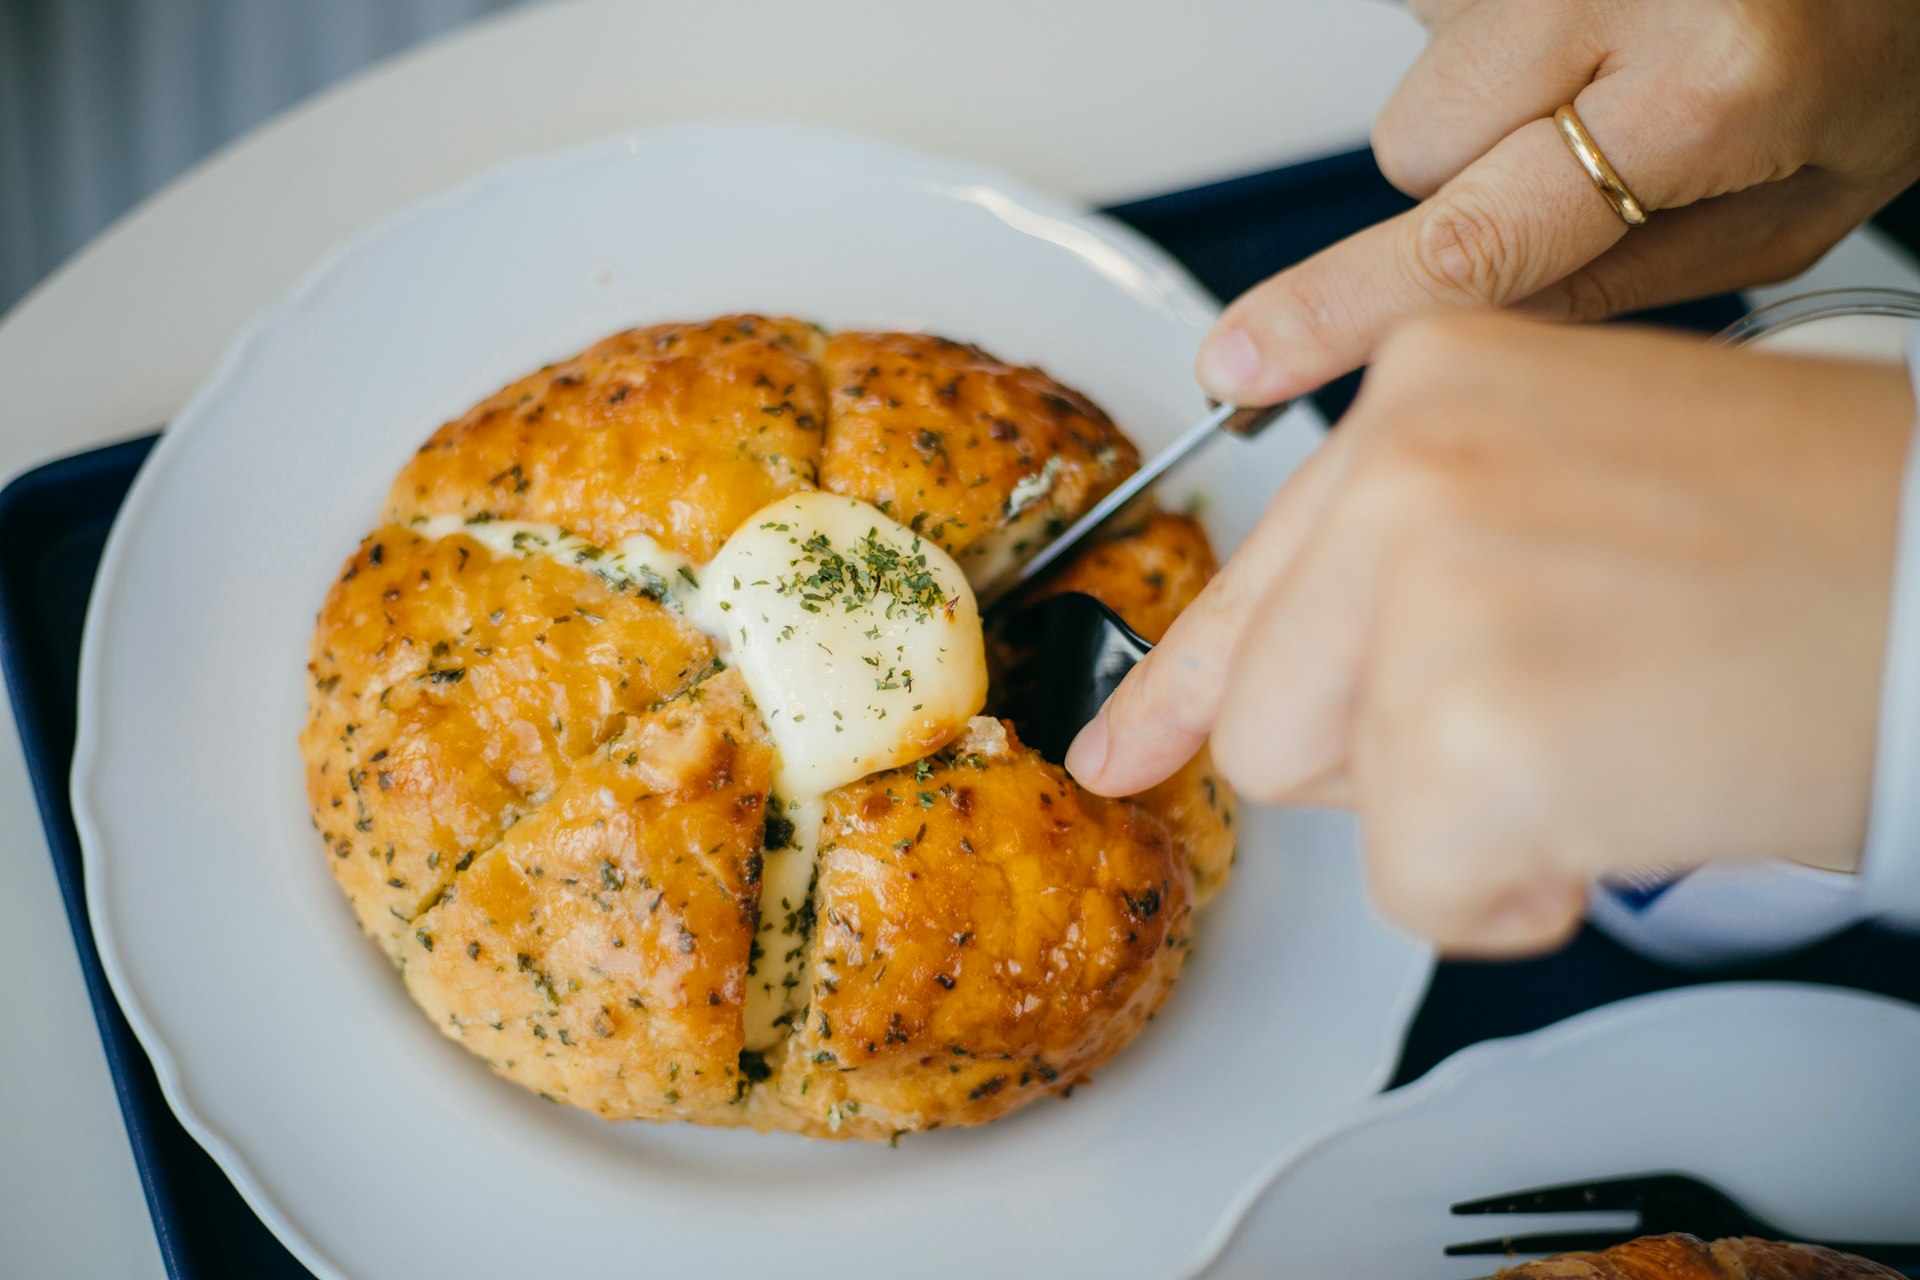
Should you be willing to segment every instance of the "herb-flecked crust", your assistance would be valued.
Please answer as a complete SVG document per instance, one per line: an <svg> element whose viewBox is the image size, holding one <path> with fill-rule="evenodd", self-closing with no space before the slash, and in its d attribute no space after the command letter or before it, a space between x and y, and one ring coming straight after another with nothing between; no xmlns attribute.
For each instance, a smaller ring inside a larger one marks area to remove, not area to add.
<svg viewBox="0 0 1920 1280"><path fill-rule="evenodd" d="M786 493L814 486L826 417L826 396L819 358L825 339L816 328L798 321L735 315L697 324L677 324L627 331L514 383L435 432L393 482L387 518L402 525L418 515L456 514L559 524L605 548L640 533L695 561L707 561L745 517Z"/></svg>
<svg viewBox="0 0 1920 1280"><path fill-rule="evenodd" d="M711 643L655 600L612 590L597 578L545 558L501 560L462 535L432 541L405 527L388 526L368 535L338 576L317 621L308 668L309 715L301 737L313 820L330 852L329 861L363 928L398 960L413 952L413 918L510 825L545 800L620 721L679 688L714 656Z"/></svg>
<svg viewBox="0 0 1920 1280"><path fill-rule="evenodd" d="M866 501L934 541L968 568L1020 561L1138 467L1138 452L1097 405L1034 369L1009 366L971 345L929 335L893 333L841 333L828 340L824 358L832 421L819 468L823 487Z"/></svg>
<svg viewBox="0 0 1920 1280"><path fill-rule="evenodd" d="M986 717L936 755L829 795L817 884L806 908L804 1009L781 1047L743 1054L742 1016L765 852L792 837L770 805L774 761L760 710L705 636L683 621L657 580L626 580L551 556L491 551L475 527L499 520L549 524L598 549L641 534L699 565L767 501L815 485L871 502L958 556L975 581L1003 570L1137 466L1136 452L1097 406L1045 376L943 338L891 333L829 334L796 319L732 316L626 331L518 381L438 430L395 479L380 524L345 562L322 605L308 659L309 714L300 739L314 821L351 908L437 1026L517 1084L610 1119L686 1120L863 1140L988 1121L1083 1080L1136 1035L1165 997L1187 954L1196 886L1217 887L1231 853L1231 803L1204 760L1137 802L1093 798ZM1213 572L1204 534L1184 517L1158 517L1066 570L1146 633L1157 634Z"/></svg>
<svg viewBox="0 0 1920 1280"><path fill-rule="evenodd" d="M1190 880L1161 820L1141 806L1094 796L1016 740L1007 726L984 718L954 747L916 765L875 775L835 793L825 822L809 966L809 1003L778 1074L781 1099L820 1128L869 1138L993 1120L1040 1097L1070 1089L1133 1037L1164 999L1190 947Z"/></svg>
<svg viewBox="0 0 1920 1280"><path fill-rule="evenodd" d="M610 1118L693 1119L725 1123L738 1100L743 998L752 925L757 913L764 803L771 776L771 750L737 672L720 671L643 714L626 719L574 769L553 796L476 860L416 923L417 952L404 967L409 991L440 1027L515 1082Z"/></svg>

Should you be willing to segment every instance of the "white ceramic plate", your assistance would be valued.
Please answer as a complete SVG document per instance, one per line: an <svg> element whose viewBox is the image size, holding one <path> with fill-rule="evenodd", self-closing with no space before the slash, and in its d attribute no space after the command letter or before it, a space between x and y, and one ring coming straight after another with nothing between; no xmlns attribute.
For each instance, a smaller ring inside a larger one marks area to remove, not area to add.
<svg viewBox="0 0 1920 1280"><path fill-rule="evenodd" d="M1248 815L1237 883L1200 926L1197 956L1162 1017L1090 1087L992 1127L911 1139L895 1150L678 1126L611 1126L504 1084L428 1025L351 919L307 823L294 737L303 713L302 662L315 608L340 560L370 523L389 478L431 428L513 377L625 325L744 309L800 314L830 325L926 327L1044 367L1101 402L1151 450L1202 411L1189 360L1214 306L1166 256L1122 228L985 173L840 134L735 124L654 132L514 165L382 226L333 257L231 350L154 452L114 529L86 630L74 788L92 916L108 974L180 1117L297 1256L322 1275L630 1274L690 1266L693 1274L1170 1276L1193 1266L1236 1198L1278 1152L1382 1084L1430 965L1424 951L1378 924L1366 906L1348 825L1333 817ZM1225 443L1188 475L1221 542L1231 546L1318 429L1303 410L1251 447Z"/></svg>
<svg viewBox="0 0 1920 1280"><path fill-rule="evenodd" d="M1207 1277L1211 1280L1317 1280L1346 1275L1443 1279L1489 1275L1500 1259L1442 1257L1446 1243L1547 1230L1615 1229L1632 1224L1630 1215L1594 1214L1520 1218L1452 1217L1448 1204L1514 1190L1634 1173L1677 1169L1711 1181L1790 1234L1838 1240L1915 1240L1920 1230L1920 1009L1901 1002L1833 988L1779 984L1720 984L1672 991L1604 1007L1527 1036L1470 1047L1405 1089L1378 1098L1357 1117L1313 1143L1280 1167Z"/></svg>

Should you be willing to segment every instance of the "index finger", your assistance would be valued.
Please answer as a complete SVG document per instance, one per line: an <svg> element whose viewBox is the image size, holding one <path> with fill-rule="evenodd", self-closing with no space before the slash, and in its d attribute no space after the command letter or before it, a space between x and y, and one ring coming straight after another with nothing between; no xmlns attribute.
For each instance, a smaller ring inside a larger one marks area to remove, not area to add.
<svg viewBox="0 0 1920 1280"><path fill-rule="evenodd" d="M1430 310L1505 305L1528 296L1593 260L1622 237L1625 225L1575 161L1551 118L1517 128L1420 206L1360 232L1251 289L1231 305L1202 348L1196 372L1210 394L1241 404L1273 403L1309 391L1367 361L1376 340L1400 318ZM1634 182L1633 151L1623 142L1608 156ZM1658 186L1633 188L1645 204L1658 208L1664 193ZM1612 140L1590 117L1586 122L1605 149Z"/></svg>
<svg viewBox="0 0 1920 1280"><path fill-rule="evenodd" d="M1344 451L1342 436L1329 438L1291 475L1240 548L1172 624L1159 644L1133 669L1069 750L1065 764L1081 785L1098 794L1113 796L1136 794L1170 777L1200 749L1212 731L1236 648L1247 621L1303 543L1336 478Z"/></svg>

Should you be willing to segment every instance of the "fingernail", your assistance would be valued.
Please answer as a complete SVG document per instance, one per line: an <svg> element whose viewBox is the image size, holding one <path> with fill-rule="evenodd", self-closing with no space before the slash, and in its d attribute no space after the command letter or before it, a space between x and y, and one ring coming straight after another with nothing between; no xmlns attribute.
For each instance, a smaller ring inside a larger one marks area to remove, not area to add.
<svg viewBox="0 0 1920 1280"><path fill-rule="evenodd" d="M1095 718L1081 730L1070 746L1064 760L1065 768L1077 779L1090 779L1098 775L1105 763L1109 752L1109 741L1106 712L1104 708Z"/></svg>
<svg viewBox="0 0 1920 1280"><path fill-rule="evenodd" d="M1203 388L1216 398L1233 403L1252 403L1250 397L1256 390L1262 371L1262 364L1258 351L1246 333L1238 327L1232 327L1214 336L1201 347L1196 365L1196 375Z"/></svg>

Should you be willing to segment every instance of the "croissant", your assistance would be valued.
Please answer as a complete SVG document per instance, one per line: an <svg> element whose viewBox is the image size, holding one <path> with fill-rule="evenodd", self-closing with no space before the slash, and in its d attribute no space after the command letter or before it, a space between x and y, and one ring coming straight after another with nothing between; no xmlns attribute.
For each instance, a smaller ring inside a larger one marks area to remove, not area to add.
<svg viewBox="0 0 1920 1280"><path fill-rule="evenodd" d="M1185 963L1194 907L1223 884L1232 858L1232 801L1203 756L1145 797L1114 801L1086 793L996 718L986 638L973 600L1135 469L1138 453L1101 409L1042 373L932 335L827 332L798 320L735 316L627 331L519 380L434 432L392 482L384 512L328 590L311 645L304 753L312 818L359 925L396 963L408 992L440 1030L513 1083L610 1119L676 1120L866 1139L992 1120L1083 1080L1142 1030ZM1157 637L1215 569L1204 532L1187 518L1163 514L1069 566L1067 578Z"/></svg>
<svg viewBox="0 0 1920 1280"><path fill-rule="evenodd" d="M1500 1271L1498 1276L1529 1280L1882 1280L1900 1280L1899 1273L1873 1262L1822 1247L1741 1237L1705 1242L1692 1235L1677 1233L1639 1238L1598 1253L1567 1254Z"/></svg>

